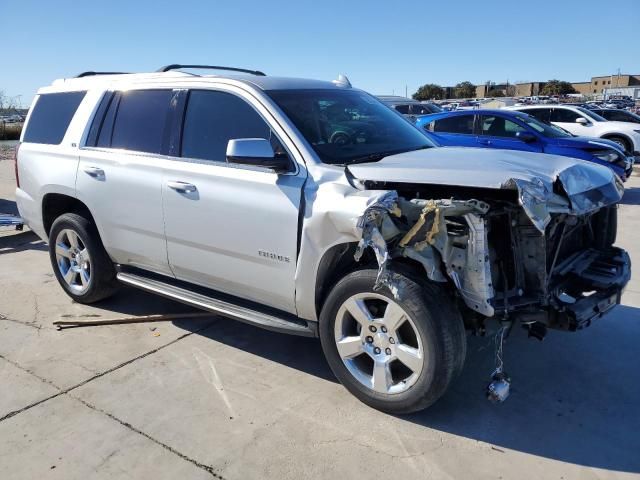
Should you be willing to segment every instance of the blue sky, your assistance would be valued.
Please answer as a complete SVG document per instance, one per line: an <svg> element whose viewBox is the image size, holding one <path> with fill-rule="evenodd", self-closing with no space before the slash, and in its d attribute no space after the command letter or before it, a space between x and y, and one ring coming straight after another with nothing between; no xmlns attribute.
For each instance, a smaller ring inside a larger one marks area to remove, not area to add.
<svg viewBox="0 0 640 480"><path fill-rule="evenodd" d="M410 95L423 83L454 84L465 79L474 83L558 79L573 81L587 80L593 75L608 75L616 72L640 74L640 0L597 1L593 0L469 1L464 0L395 2L335 0L309 1L247 0L166 2L161 0L66 1L0 0L0 22L4 40L0 76L0 89L10 96L22 95L22 103L28 105L38 87L85 70L149 71L170 63L204 63L254 68L275 75L330 79L345 72L354 85L376 94L404 94L406 84Z"/></svg>

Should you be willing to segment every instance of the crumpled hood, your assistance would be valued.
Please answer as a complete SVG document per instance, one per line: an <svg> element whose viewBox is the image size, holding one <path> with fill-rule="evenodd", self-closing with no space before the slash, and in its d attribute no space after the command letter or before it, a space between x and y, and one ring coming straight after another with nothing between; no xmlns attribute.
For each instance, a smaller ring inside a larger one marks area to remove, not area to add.
<svg viewBox="0 0 640 480"><path fill-rule="evenodd" d="M550 219L549 213L560 212L583 214L617 202L621 199L624 190L621 182L611 169L600 165L567 157L518 151L456 147L443 147L414 151L390 156L376 162L352 165L347 168L356 179L383 182L431 184L497 189L518 189L521 204L535 225L543 232ZM554 183L559 179L569 199L554 193Z"/></svg>

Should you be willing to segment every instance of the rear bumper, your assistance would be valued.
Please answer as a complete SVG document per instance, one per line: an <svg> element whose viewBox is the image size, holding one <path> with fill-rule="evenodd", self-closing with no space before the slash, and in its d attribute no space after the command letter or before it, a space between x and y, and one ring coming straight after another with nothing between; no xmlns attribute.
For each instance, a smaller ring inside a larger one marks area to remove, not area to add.
<svg viewBox="0 0 640 480"><path fill-rule="evenodd" d="M553 291L554 297L549 318L549 326L571 331L579 330L588 326L595 320L601 317L621 302L622 293L631 276L631 261L627 252L620 248L612 247L606 250L600 250L590 249L577 253L566 260L555 270Z"/></svg>

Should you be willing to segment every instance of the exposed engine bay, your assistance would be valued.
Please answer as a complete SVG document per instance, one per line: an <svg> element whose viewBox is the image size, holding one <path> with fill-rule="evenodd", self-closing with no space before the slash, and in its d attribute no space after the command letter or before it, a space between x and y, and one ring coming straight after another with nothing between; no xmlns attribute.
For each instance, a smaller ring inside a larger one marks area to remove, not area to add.
<svg viewBox="0 0 640 480"><path fill-rule="evenodd" d="M577 213L560 194L552 194L552 203L543 204L540 198L531 199L531 192L522 188L498 191L471 189L462 190L445 199L429 199L430 194L444 193L442 186L364 183L370 189L394 188L379 197L366 211L359 223L363 233L355 255L357 261L368 246L373 249L379 266L378 285L385 285L397 296L399 287L394 284L388 268L393 259L409 258L423 265L427 277L434 282L452 282L465 306L465 316L471 328L481 328L486 317L517 320L529 328L533 336L543 335L546 327L573 330L584 328L619 302L622 290L630 278L630 261L626 252L613 246L616 230L616 205L591 206L591 211ZM458 199L459 194L475 194L471 199Z"/></svg>

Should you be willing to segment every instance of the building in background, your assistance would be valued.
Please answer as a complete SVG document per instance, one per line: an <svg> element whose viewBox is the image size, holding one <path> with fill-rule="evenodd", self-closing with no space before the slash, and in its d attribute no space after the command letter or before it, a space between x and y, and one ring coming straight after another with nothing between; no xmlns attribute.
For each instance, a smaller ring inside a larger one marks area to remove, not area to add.
<svg viewBox="0 0 640 480"><path fill-rule="evenodd" d="M595 96L601 97L605 92L610 90L631 87L640 87L640 75L620 74L612 74L614 75L592 77L590 81L578 82L572 82L571 84L576 91L586 97ZM499 92L500 96L528 97L541 95L543 89L547 82L523 82L514 84L506 83L500 83L486 82L488 83L476 85L476 98L485 98L493 96L490 92ZM455 98L455 87L444 87L445 93L445 98L450 99ZM630 91L632 93L609 93L611 94L628 95L635 99L640 99L638 91Z"/></svg>
<svg viewBox="0 0 640 480"><path fill-rule="evenodd" d="M591 82L591 89L590 94L594 95L597 94L604 94L607 89L636 86L640 86L640 75L618 74L606 76L592 77Z"/></svg>

